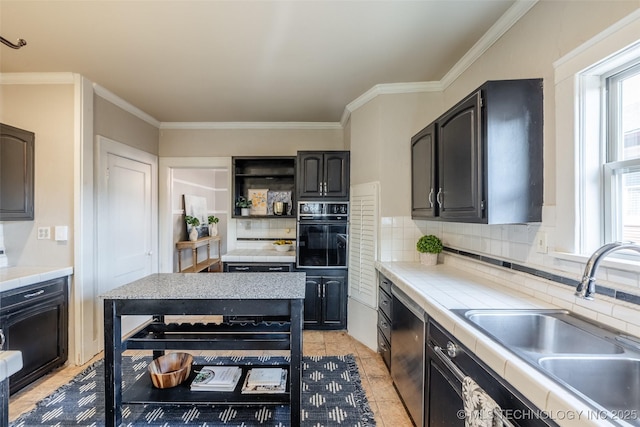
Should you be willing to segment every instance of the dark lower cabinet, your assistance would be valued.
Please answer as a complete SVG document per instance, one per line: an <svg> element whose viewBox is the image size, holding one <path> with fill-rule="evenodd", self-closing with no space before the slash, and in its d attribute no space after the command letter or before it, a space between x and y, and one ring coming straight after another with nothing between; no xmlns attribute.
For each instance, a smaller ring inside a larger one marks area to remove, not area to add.
<svg viewBox="0 0 640 427"><path fill-rule="evenodd" d="M5 344L2 350L16 350L22 352L23 368L9 378L9 387L11 395L53 369L62 365L68 360L68 287L66 278L56 279L0 293L2 304L0 311L0 329L5 337Z"/></svg>
<svg viewBox="0 0 640 427"><path fill-rule="evenodd" d="M346 272L341 275L317 275L307 272L305 301L304 304L304 325L305 329L346 329L346 307L347 303Z"/></svg>

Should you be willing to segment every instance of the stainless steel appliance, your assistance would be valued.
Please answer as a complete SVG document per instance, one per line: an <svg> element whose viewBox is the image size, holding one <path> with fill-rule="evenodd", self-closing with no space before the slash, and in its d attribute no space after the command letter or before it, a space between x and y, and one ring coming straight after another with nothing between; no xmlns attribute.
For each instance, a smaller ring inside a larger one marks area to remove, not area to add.
<svg viewBox="0 0 640 427"><path fill-rule="evenodd" d="M317 268L346 269L348 262L348 226L349 202L310 202L298 202L297 228L296 268Z"/></svg>

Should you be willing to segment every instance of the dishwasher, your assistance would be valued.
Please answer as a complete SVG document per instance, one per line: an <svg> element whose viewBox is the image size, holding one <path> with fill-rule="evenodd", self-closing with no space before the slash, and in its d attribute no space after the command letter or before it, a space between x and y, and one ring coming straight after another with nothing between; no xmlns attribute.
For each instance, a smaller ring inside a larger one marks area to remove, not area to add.
<svg viewBox="0 0 640 427"><path fill-rule="evenodd" d="M424 368L425 344L425 314L423 309L405 294L394 286L392 290L392 307L391 348L391 376L395 386L414 424L419 427L423 427L424 411L425 374Z"/></svg>

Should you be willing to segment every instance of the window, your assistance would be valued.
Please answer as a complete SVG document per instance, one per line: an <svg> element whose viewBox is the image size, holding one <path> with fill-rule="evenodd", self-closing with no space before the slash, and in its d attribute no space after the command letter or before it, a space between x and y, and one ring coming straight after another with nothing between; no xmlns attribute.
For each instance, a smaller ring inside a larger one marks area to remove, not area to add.
<svg viewBox="0 0 640 427"><path fill-rule="evenodd" d="M603 76L606 90L606 103L604 124L606 128L606 159L604 163L604 236L606 241L629 240L640 242L640 64L636 62Z"/></svg>

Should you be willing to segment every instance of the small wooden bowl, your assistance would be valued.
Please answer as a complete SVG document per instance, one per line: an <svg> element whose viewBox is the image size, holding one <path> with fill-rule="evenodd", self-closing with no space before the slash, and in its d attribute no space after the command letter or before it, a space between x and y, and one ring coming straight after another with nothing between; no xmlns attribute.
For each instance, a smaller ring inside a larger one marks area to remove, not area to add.
<svg viewBox="0 0 640 427"><path fill-rule="evenodd" d="M153 385L157 388L161 389L174 387L185 381L189 376L193 359L192 355L188 353L169 353L152 361L148 366L148 370L150 374Z"/></svg>

